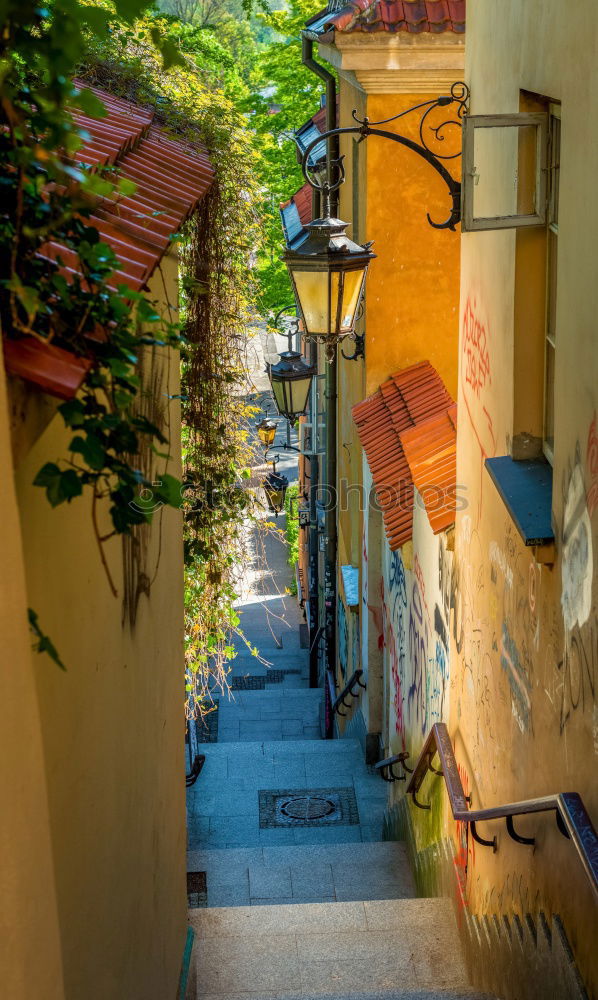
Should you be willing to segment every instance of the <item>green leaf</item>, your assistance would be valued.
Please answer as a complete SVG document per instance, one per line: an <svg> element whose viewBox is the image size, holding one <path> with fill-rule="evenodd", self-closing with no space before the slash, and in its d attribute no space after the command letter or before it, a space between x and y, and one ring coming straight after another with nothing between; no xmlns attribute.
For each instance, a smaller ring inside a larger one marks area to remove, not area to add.
<svg viewBox="0 0 598 1000"><path fill-rule="evenodd" d="M37 653L46 653L54 662L61 669L66 672L66 668L49 636L44 633L40 627L38 615L32 608L28 608L28 619L30 628L35 638L33 647Z"/></svg>
<svg viewBox="0 0 598 1000"><path fill-rule="evenodd" d="M53 507L57 506L65 501L69 501L82 493L82 484L78 475L75 470L62 471L55 463L46 463L39 472L33 481L34 485L45 487L48 500Z"/></svg>
<svg viewBox="0 0 598 1000"><path fill-rule="evenodd" d="M106 117L108 113L106 107L93 91L86 88L80 90L76 95L75 102L88 116L100 119Z"/></svg>
<svg viewBox="0 0 598 1000"><path fill-rule="evenodd" d="M185 66L185 60L182 55L178 46L171 38L163 35L159 28L153 26L150 30L150 35L154 44L162 56L162 61L163 69L167 70L175 66Z"/></svg>
<svg viewBox="0 0 598 1000"><path fill-rule="evenodd" d="M181 481L170 475L165 473L161 474L159 484L154 489L156 498L168 505L176 508L180 508L182 503L182 486Z"/></svg>
<svg viewBox="0 0 598 1000"><path fill-rule="evenodd" d="M121 177L118 181L118 192L123 197L128 197L134 194L137 190L137 184L128 178Z"/></svg>
<svg viewBox="0 0 598 1000"><path fill-rule="evenodd" d="M103 469L106 463L106 452L101 441L95 434L88 432L86 437L76 436L71 442L69 449L72 452L81 454L84 460L90 468L96 471Z"/></svg>

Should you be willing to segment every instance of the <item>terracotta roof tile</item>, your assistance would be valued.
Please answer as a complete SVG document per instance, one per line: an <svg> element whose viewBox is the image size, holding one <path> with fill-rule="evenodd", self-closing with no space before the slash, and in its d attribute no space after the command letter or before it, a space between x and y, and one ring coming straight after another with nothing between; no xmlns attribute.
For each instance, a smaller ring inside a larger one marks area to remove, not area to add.
<svg viewBox="0 0 598 1000"><path fill-rule="evenodd" d="M401 433L401 441L414 483L423 500L432 529L435 534L453 524L455 520L456 500L456 404L451 408Z"/></svg>
<svg viewBox="0 0 598 1000"><path fill-rule="evenodd" d="M184 224L212 183L214 171L204 147L192 145L170 138L162 128L153 125L153 112L94 87L88 87L105 104L107 115L98 120L77 112L74 116L77 123L90 137L76 153L77 160L93 169L108 165L115 167L115 177L130 180L137 186L134 194L125 197L101 199L89 220L115 252L120 266L115 275L114 285L124 284L134 290L143 289L169 247L171 238ZM43 248L43 254L54 259L59 255L64 262L66 273L79 271L75 255L54 243ZM87 87L83 81L75 81L79 87Z"/></svg>
<svg viewBox="0 0 598 1000"><path fill-rule="evenodd" d="M405 432L425 424L435 417L446 418L449 410L454 404L437 372L427 360L395 373L370 397L353 407L352 413L373 479L390 547L394 550L404 544L412 535L413 511L413 478L402 437Z"/></svg>
<svg viewBox="0 0 598 1000"><path fill-rule="evenodd" d="M465 30L465 16L466 0L351 0L343 7L328 14L322 12L307 22L306 32L321 35L335 30L346 32L358 31L373 32L377 31L420 33L424 32L439 33L450 31L462 34Z"/></svg>
<svg viewBox="0 0 598 1000"><path fill-rule="evenodd" d="M112 247L118 262L112 282L113 286L124 285L135 291L143 289L169 248L171 236L178 232L209 188L215 173L205 147L173 139L161 128L153 124L153 112L94 87L89 87L106 107L107 115L98 120L78 111L74 113L75 122L88 136L76 154L77 161L92 171L107 166L114 168L115 177L134 181L136 188L132 195L100 199L88 221L100 231L102 239ZM9 350L6 359L7 370L38 384L46 391L61 395L57 380L39 381L34 354L45 345L36 342L19 351ZM67 278L81 272L78 256L58 243L50 242L41 248L41 256L62 262L62 270ZM73 382L67 371L64 384L67 397L74 395ZM56 358L41 358L40 365L52 363L57 372ZM85 82L75 81L79 87L88 87Z"/></svg>

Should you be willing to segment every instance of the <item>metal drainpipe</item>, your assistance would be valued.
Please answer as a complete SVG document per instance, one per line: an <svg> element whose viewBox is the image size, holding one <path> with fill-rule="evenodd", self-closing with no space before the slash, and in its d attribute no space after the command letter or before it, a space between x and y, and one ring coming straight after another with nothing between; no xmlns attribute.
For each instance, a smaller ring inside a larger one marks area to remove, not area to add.
<svg viewBox="0 0 598 1000"><path fill-rule="evenodd" d="M320 623L324 626L326 642L326 667L336 676L336 620L337 560L337 363L336 359L326 366L324 397L326 406L326 482L322 484L329 487L327 500L325 544L324 621ZM337 128L336 83L334 75L313 58L313 41L302 35L302 63L326 83L326 131ZM338 158L339 151L338 137L334 137L327 145L327 178L332 181L332 161ZM338 196L336 191L331 194L330 205L331 216L336 216L338 212Z"/></svg>

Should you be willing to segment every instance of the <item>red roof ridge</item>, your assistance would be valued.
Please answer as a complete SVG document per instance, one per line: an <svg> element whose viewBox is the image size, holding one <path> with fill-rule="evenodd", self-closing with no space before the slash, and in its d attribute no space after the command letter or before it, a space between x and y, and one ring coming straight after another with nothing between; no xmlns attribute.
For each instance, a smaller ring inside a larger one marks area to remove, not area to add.
<svg viewBox="0 0 598 1000"><path fill-rule="evenodd" d="M384 31L394 33L398 31L405 31L411 33L441 33L449 31L460 33L465 32L465 20L466 0L350 0L342 8L330 12L330 17L323 22L323 32L334 30L345 32L359 31L368 32ZM325 12L317 17L325 17Z"/></svg>

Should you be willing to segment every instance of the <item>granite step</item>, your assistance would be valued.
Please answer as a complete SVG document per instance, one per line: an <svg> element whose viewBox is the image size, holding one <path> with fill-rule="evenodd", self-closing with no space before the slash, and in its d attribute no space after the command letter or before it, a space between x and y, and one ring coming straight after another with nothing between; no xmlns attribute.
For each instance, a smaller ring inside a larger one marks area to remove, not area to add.
<svg viewBox="0 0 598 1000"><path fill-rule="evenodd" d="M451 902L445 899L430 898L247 907L234 907L190 910L189 917L195 936L187 1000L234 1000L238 997L254 1000L317 1000L327 997L349 1000L423 1000L483 997L470 988Z"/></svg>
<svg viewBox="0 0 598 1000"><path fill-rule="evenodd" d="M192 851L188 855L188 870L206 872L208 907L294 905L310 902L339 902L407 898L415 898L416 890L404 844L399 842L358 842L348 843L283 846L242 849Z"/></svg>

